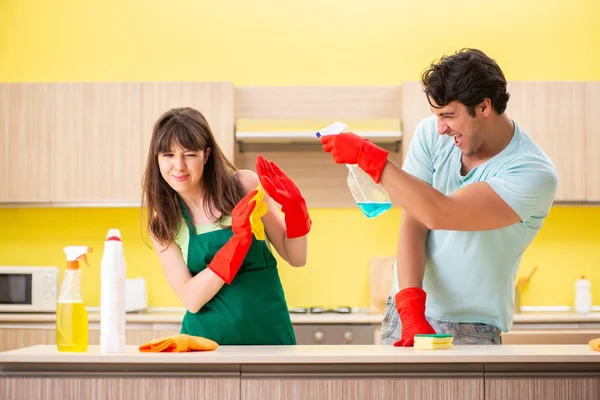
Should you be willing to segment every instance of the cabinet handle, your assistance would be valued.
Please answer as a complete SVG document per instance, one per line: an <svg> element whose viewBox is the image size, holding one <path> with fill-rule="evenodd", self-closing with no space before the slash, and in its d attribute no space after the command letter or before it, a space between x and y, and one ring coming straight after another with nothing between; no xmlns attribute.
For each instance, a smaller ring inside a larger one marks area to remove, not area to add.
<svg viewBox="0 0 600 400"><path fill-rule="evenodd" d="M315 340L318 342L322 342L324 338L324 333L322 331L319 331L315 332Z"/></svg>
<svg viewBox="0 0 600 400"><path fill-rule="evenodd" d="M351 342L353 340L354 336L353 332L351 331L345 331L343 337L344 335L344 340L347 342Z"/></svg>

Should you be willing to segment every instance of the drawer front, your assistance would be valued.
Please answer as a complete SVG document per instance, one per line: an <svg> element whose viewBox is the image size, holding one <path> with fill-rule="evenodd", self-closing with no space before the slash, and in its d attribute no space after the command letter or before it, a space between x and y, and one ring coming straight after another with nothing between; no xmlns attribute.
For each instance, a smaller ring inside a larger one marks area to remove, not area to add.
<svg viewBox="0 0 600 400"><path fill-rule="evenodd" d="M374 338L375 326L371 325L360 325L350 324L346 325L326 324L297 324L293 326L295 332L298 345L316 345L320 344L327 345L369 345L374 344Z"/></svg>

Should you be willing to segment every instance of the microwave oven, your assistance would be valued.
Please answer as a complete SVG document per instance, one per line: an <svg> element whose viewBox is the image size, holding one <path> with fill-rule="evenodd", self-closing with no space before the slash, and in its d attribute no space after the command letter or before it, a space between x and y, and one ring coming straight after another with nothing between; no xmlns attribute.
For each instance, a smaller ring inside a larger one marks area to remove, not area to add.
<svg viewBox="0 0 600 400"><path fill-rule="evenodd" d="M56 312L59 286L59 268L52 266L0 266L0 312Z"/></svg>

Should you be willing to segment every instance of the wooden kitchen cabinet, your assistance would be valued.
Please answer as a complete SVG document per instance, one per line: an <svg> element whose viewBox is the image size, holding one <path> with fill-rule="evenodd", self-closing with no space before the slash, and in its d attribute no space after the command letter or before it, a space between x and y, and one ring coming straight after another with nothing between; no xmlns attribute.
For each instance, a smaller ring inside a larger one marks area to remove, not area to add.
<svg viewBox="0 0 600 400"><path fill-rule="evenodd" d="M580 202L600 200L600 182L595 171L600 171L600 139L593 128L597 111L600 107L600 82L544 82L524 81L520 82L508 81L510 97L507 108L507 113L544 151L558 168L559 180L556 201L571 201ZM404 82L402 86L403 96L403 130L402 153L405 158L416 127L421 120L432 114L419 82Z"/></svg>
<svg viewBox="0 0 600 400"><path fill-rule="evenodd" d="M0 352L26 347L45 344L48 345L56 344L56 332L55 330L35 328L4 328L0 327Z"/></svg>
<svg viewBox="0 0 600 400"><path fill-rule="evenodd" d="M5 83L0 86L0 202L50 202L50 153L51 115L48 109L48 89L50 85L44 84L27 84Z"/></svg>
<svg viewBox="0 0 600 400"><path fill-rule="evenodd" d="M371 400L406 399L435 400L439 399L452 400L483 400L484 383L482 378L466 378L454 377L450 378L400 377L389 376L384 378L375 374L371 376L358 374L352 378L330 377L326 374L315 376L313 380L306 377L292 378L250 376L246 378L242 371L241 394L241 400L289 400L312 399L345 400L361 400L367 398Z"/></svg>
<svg viewBox="0 0 600 400"><path fill-rule="evenodd" d="M586 177L587 181L586 200L590 202L596 202L600 201L600 178L598 174L600 170L600 136L595 128L600 108L600 82L587 82L585 88L585 97L586 135L585 139L586 151Z"/></svg>
<svg viewBox="0 0 600 400"><path fill-rule="evenodd" d="M49 86L50 96L49 107L54 118L51 127L53 138L51 148L51 202L131 202L140 201L142 172L141 167L141 83L57 83Z"/></svg>
<svg viewBox="0 0 600 400"><path fill-rule="evenodd" d="M508 115L517 122L522 129L542 148L554 163L558 171L559 177L559 183L556 197L556 201L586 201L586 194L587 178L589 174L597 175L586 168L586 132L591 130L591 125L587 123L585 103L586 82L509 82L508 90L511 95L507 109Z"/></svg>
<svg viewBox="0 0 600 400"><path fill-rule="evenodd" d="M184 107L192 107L201 112L207 120L218 144L225 156L233 162L234 150L234 88L233 83L221 82L151 82L142 84L142 159L145 166L147 158L149 144L154 124L163 113L171 108Z"/></svg>
<svg viewBox="0 0 600 400"><path fill-rule="evenodd" d="M546 377L496 377L486 374L485 383L485 400L528 400L533 399L556 400L591 400L600 398L600 377L563 377L550 375Z"/></svg>

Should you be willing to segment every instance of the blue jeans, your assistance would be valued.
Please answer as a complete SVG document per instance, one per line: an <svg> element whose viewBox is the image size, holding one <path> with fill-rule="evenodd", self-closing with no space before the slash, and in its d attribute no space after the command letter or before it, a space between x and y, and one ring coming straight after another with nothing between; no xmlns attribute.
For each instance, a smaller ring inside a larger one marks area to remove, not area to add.
<svg viewBox="0 0 600 400"><path fill-rule="evenodd" d="M453 334L453 343L459 345L477 345L481 344L492 345L502 345L501 333L500 329L491 325L480 323L457 323L440 321L427 317L427 320L436 332L442 334ZM381 344L387 345L391 345L401 338L401 322L395 304L395 299L394 295L390 295L387 300L382 324L381 335Z"/></svg>

